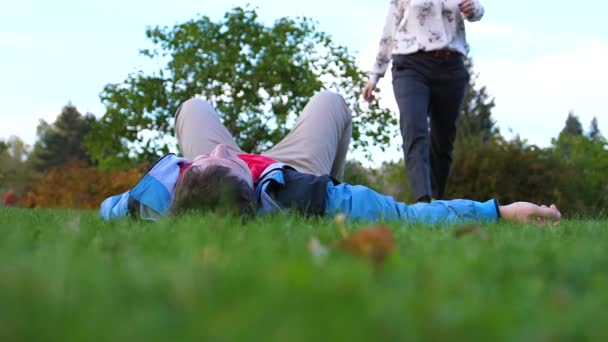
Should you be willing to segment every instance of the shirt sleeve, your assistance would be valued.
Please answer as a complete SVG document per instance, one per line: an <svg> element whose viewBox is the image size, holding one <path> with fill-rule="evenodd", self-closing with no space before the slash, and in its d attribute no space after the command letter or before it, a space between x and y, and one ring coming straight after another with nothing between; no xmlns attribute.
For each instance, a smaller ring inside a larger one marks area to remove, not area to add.
<svg viewBox="0 0 608 342"><path fill-rule="evenodd" d="M103 201L101 205L99 214L102 219L108 220L122 218L128 215L128 204L129 194L130 193L126 192L122 194L110 197Z"/></svg>
<svg viewBox="0 0 608 342"><path fill-rule="evenodd" d="M390 3L388 13L386 17L385 24L379 44L379 49L370 76L370 80L375 83L385 74L391 59L391 55L394 43L395 34L399 24L403 18L404 14L404 10L409 4L410 0L391 0Z"/></svg>
<svg viewBox="0 0 608 342"><path fill-rule="evenodd" d="M439 200L428 203L421 203L410 205L395 201L392 197L384 195L364 186L358 185L354 186L345 183L334 185L328 184L327 214L331 216L339 213L345 214L348 218L364 220L369 222L386 221L403 221L411 223L440 224L451 224L488 221L497 221L499 217L496 200L478 202L472 200L460 199L445 201Z"/></svg>
<svg viewBox="0 0 608 342"><path fill-rule="evenodd" d="M474 13L474 14L471 18L467 18L468 21L473 22L481 20L481 19L485 13L485 9L484 8L478 0L472 0L473 3L475 8Z"/></svg>

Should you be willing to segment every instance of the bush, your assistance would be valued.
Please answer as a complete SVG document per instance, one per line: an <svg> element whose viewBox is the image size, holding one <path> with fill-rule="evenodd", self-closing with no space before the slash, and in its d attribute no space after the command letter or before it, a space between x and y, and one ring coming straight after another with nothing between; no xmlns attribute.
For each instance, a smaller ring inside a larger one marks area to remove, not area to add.
<svg viewBox="0 0 608 342"><path fill-rule="evenodd" d="M568 187L571 192L575 193L584 206L584 213L594 215L607 215L606 209L608 206L608 184L607 180L608 168L608 145L604 138L600 136L596 137L588 137L580 135L560 134L558 140L554 142L554 146L552 150L554 157L559 159L562 163L575 170L571 178L567 179L563 186L564 188Z"/></svg>
<svg viewBox="0 0 608 342"><path fill-rule="evenodd" d="M549 204L554 203L567 213L577 212L584 206L569 186L563 186L577 173L575 168L565 164L548 149L540 149L535 146L529 146L519 140L507 142L499 138L484 144L471 140L462 142L456 149L455 160L448 187L448 198L468 198L478 200L486 200L490 198L496 198L502 203L509 203L523 200L541 204Z"/></svg>
<svg viewBox="0 0 608 342"><path fill-rule="evenodd" d="M135 167L125 171L112 171L102 172L97 167L87 166L84 162L76 161L66 162L62 167L50 169L44 172L34 185L32 190L25 197L23 204L28 207L51 208L97 209L102 201L109 196L121 193L130 189L141 179L146 170L143 166Z"/></svg>
<svg viewBox="0 0 608 342"><path fill-rule="evenodd" d="M446 199L464 198L482 201L494 198L505 204L521 200L542 204L556 204L564 215L573 217L605 216L608 205L608 184L605 176L608 172L608 153L603 142L590 140L586 137L560 138L554 147L542 149L518 139L507 141L499 136L484 143L477 139L460 139L455 150L455 158L447 189ZM393 196L397 200L412 203L411 192L402 160L395 162L384 163L380 168L366 171L368 185L382 193ZM359 174L365 171L357 170Z"/></svg>

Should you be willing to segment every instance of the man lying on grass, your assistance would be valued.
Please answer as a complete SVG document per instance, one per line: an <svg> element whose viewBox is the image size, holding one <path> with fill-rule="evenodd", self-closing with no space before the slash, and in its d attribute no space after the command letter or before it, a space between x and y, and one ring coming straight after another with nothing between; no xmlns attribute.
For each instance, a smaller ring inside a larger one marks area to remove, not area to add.
<svg viewBox="0 0 608 342"><path fill-rule="evenodd" d="M345 158L351 134L351 114L340 95L324 92L314 96L304 109L292 131L278 145L259 155L242 153L210 104L199 99L192 99L181 105L176 114L176 133L179 145L186 158L179 158L172 154L165 156L129 192L108 198L102 203L100 214L105 219L129 216L145 219L155 219L163 215L197 211L215 211L230 212L243 215L266 214L289 209L308 216L332 216L341 212L349 218L369 221L396 220L434 224L460 223L474 221L495 221L501 218L510 221L523 223L533 221L559 223L561 215L554 204L549 207L520 201L509 205L499 205L497 201L478 202L464 199L407 205L363 186L340 183L344 170Z"/></svg>

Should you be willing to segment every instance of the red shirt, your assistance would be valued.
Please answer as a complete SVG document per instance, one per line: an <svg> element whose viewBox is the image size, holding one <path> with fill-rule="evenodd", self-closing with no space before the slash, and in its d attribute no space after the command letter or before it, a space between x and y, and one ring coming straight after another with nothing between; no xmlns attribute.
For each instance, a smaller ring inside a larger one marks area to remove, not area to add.
<svg viewBox="0 0 608 342"><path fill-rule="evenodd" d="M277 163L272 159L263 155L251 154L238 154L238 157L242 160L248 165L253 177L253 181L254 183L258 181L262 173L266 168L272 164Z"/></svg>
<svg viewBox="0 0 608 342"><path fill-rule="evenodd" d="M267 167L276 162L272 159L268 157L262 155L254 154L238 154L238 157L246 163L251 171L254 183L258 181L262 173ZM183 174L193 163L184 163L180 165L180 179Z"/></svg>

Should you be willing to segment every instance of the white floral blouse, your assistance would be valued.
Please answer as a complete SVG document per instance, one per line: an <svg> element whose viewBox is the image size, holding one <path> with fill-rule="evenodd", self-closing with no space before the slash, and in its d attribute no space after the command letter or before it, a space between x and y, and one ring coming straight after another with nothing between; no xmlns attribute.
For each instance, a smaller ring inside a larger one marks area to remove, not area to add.
<svg viewBox="0 0 608 342"><path fill-rule="evenodd" d="M376 59L370 75L371 80L376 83L380 77L384 76L390 62L392 54L410 54L419 51L428 51L444 49L456 51L466 55L470 49L466 40L464 18L457 5L463 0L391 0ZM466 19L470 21L479 21L484 14L484 9L478 0L472 0L475 8L473 16Z"/></svg>

